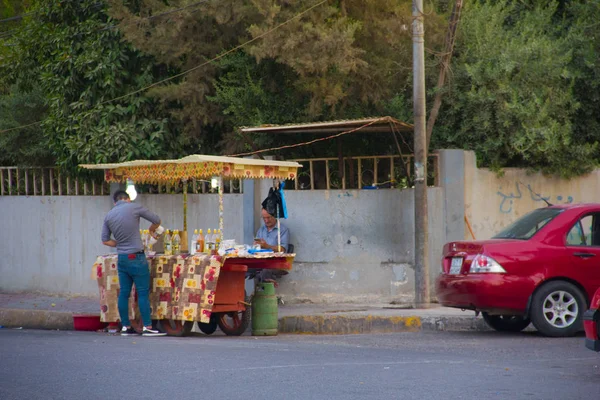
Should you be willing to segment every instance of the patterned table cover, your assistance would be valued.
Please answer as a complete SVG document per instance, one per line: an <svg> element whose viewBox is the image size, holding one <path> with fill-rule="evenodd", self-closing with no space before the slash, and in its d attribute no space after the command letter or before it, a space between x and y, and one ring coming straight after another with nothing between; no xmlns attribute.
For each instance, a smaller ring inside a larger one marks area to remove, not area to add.
<svg viewBox="0 0 600 400"><path fill-rule="evenodd" d="M285 258L288 265L287 270L291 269L295 254L277 253L260 253L248 256L212 256L202 253L191 256L171 255L158 254L148 258L151 280L149 298L150 302L152 319L169 319L185 321L197 321L205 323L209 322L220 270L228 259L259 259L267 261L260 268L269 268L267 259L278 259ZM97 280L100 297L100 317L102 322L115 322L120 321L117 302L120 287L117 269L117 254L98 256L92 268L91 278ZM135 319L139 312L135 298L135 285L130 296L130 319Z"/></svg>
<svg viewBox="0 0 600 400"><path fill-rule="evenodd" d="M220 257L202 254L187 257L159 255L148 257L151 280L149 298L150 302L152 319L171 319L175 320L209 322L218 279L222 261ZM120 321L117 304L119 289L119 282L117 268L117 254L98 256L92 270L92 278L97 280L100 296L101 322L115 322ZM130 318L135 319L138 311L134 287L130 300Z"/></svg>

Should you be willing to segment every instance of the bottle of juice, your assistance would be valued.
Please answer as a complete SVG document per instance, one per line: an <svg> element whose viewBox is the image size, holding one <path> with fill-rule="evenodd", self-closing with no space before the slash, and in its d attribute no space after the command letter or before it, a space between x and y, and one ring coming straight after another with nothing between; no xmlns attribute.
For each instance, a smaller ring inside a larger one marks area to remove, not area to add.
<svg viewBox="0 0 600 400"><path fill-rule="evenodd" d="M178 230L174 230L174 233L172 237L172 244L173 254L176 255L180 255L181 253L181 238Z"/></svg>
<svg viewBox="0 0 600 400"><path fill-rule="evenodd" d="M153 239L149 231L150 230L145 230L144 233L144 237L143 241L146 251L152 251L153 242L150 240Z"/></svg>
<svg viewBox="0 0 600 400"><path fill-rule="evenodd" d="M172 243L172 238L169 230L167 229L165 233L164 242L164 254L167 255L171 255L173 254Z"/></svg>
<svg viewBox="0 0 600 400"><path fill-rule="evenodd" d="M218 236L218 230L216 229L213 230L213 234L211 237L211 249L216 251L218 249L217 247L216 240Z"/></svg>
<svg viewBox="0 0 600 400"><path fill-rule="evenodd" d="M220 245L221 240L220 237L217 236L215 240L215 246L213 250L213 254L215 255L219 253L218 252Z"/></svg>
<svg viewBox="0 0 600 400"><path fill-rule="evenodd" d="M210 227L207 231L207 236L206 234L205 241L204 252L206 253L210 253L212 248L211 247L211 241L212 235Z"/></svg>
<svg viewBox="0 0 600 400"><path fill-rule="evenodd" d="M204 252L205 244L205 238L203 234L203 230L201 228L197 237L195 245L196 247L196 252L200 253Z"/></svg>
<svg viewBox="0 0 600 400"><path fill-rule="evenodd" d="M196 244L198 237L198 229L195 229L190 242L189 251L190 255L194 255L197 251L196 248Z"/></svg>

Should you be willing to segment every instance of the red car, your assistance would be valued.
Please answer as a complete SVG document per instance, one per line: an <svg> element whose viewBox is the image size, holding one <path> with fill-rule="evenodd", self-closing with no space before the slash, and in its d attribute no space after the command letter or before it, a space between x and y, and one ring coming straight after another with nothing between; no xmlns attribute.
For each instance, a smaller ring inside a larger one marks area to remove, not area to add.
<svg viewBox="0 0 600 400"><path fill-rule="evenodd" d="M586 336L585 344L588 349L600 352L600 289L598 289L593 298L591 304L590 309L584 313L584 328Z"/></svg>
<svg viewBox="0 0 600 400"><path fill-rule="evenodd" d="M583 329L583 316L595 292L600 286L600 204L571 204L551 206L535 210L520 218L490 240L449 242L443 249L442 274L436 279L437 299L444 306L480 311L488 325L498 331L520 331L532 323L539 332L547 336L572 336Z"/></svg>

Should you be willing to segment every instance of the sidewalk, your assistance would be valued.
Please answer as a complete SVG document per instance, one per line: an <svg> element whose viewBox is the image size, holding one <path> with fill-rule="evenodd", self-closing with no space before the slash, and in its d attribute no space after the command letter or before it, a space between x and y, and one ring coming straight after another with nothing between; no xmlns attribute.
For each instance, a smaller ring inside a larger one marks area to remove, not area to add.
<svg viewBox="0 0 600 400"><path fill-rule="evenodd" d="M481 316L475 317L475 312L442 307L435 305L426 309L415 309L386 304L286 304L279 306L278 312L279 320L279 333L300 334L354 334L427 331L489 331ZM5 328L18 327L33 329L73 330L73 314L92 314L99 315L99 306L98 299L94 297L64 297L30 293L18 293L4 294L0 293L0 325Z"/></svg>

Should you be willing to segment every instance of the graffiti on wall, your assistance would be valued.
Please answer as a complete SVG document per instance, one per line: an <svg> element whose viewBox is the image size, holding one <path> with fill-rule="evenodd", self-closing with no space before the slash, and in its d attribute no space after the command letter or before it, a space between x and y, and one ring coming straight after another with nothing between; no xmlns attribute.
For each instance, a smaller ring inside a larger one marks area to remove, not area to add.
<svg viewBox="0 0 600 400"><path fill-rule="evenodd" d="M512 213L514 201L523 198L523 196L529 197L536 202L543 202L547 204L553 203L551 196L544 196L534 191L530 184L526 184L519 181L515 183L515 192L505 193L499 190L497 194L501 199L499 206L499 211L505 214ZM557 195L554 202L558 202L568 204L572 203L574 199L570 196Z"/></svg>

